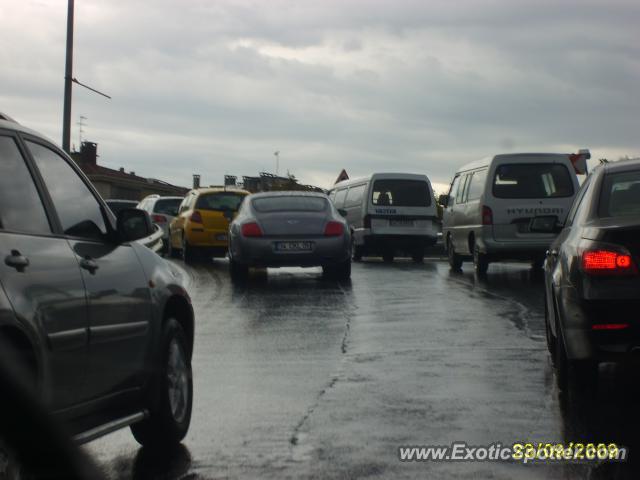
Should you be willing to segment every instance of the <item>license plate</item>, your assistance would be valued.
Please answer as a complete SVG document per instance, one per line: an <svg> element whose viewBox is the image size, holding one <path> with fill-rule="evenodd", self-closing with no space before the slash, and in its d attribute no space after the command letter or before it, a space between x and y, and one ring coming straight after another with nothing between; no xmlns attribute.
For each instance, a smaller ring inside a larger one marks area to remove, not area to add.
<svg viewBox="0 0 640 480"><path fill-rule="evenodd" d="M313 242L300 241L296 242L275 242L275 251L286 252L312 251L313 246Z"/></svg>
<svg viewBox="0 0 640 480"><path fill-rule="evenodd" d="M405 220L401 219L393 220L393 219L389 221L391 227L412 227L415 225L414 224L413 220Z"/></svg>
<svg viewBox="0 0 640 480"><path fill-rule="evenodd" d="M218 241L227 241L228 239L228 238L227 234L216 234L215 236L215 240Z"/></svg>

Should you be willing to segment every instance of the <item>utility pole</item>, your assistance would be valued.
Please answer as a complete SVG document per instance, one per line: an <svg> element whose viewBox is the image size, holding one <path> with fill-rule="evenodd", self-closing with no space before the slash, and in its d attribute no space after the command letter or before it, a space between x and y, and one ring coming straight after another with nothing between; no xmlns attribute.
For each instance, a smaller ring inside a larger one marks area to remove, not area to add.
<svg viewBox="0 0 640 480"><path fill-rule="evenodd" d="M75 83L109 99L112 97L78 81L73 75L73 70L72 66L73 60L73 35L74 31L73 27L74 19L74 0L68 0L67 33L65 70L64 95L63 120L63 130L62 147L65 152L70 153L71 112L72 96L72 83Z"/></svg>
<svg viewBox="0 0 640 480"><path fill-rule="evenodd" d="M277 151L273 153L276 158L276 174L278 177L279 173L279 157L280 151Z"/></svg>
<svg viewBox="0 0 640 480"><path fill-rule="evenodd" d="M71 118L72 77L73 47L73 33L74 11L74 0L68 0L67 30L66 53L65 73L64 92L63 122L62 147L65 152L70 153L70 140Z"/></svg>

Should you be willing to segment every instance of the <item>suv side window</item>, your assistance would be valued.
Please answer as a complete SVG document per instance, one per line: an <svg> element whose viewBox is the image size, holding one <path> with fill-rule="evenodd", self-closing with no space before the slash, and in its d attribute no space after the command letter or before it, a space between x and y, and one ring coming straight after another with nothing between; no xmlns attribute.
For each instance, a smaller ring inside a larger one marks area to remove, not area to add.
<svg viewBox="0 0 640 480"><path fill-rule="evenodd" d="M467 201L478 200L482 194L486 181L487 169L483 169L474 172L471 177L469 184L467 196Z"/></svg>
<svg viewBox="0 0 640 480"><path fill-rule="evenodd" d="M34 142L26 141L28 146L50 194L59 217L64 233L71 236L103 241L107 233L104 217L100 205L90 190L80 177L67 162L64 158L52 150Z"/></svg>
<svg viewBox="0 0 640 480"><path fill-rule="evenodd" d="M456 194L456 204L461 204L465 202L464 196L465 196L467 184L468 183L469 175L464 175L466 176L462 177Z"/></svg>
<svg viewBox="0 0 640 480"><path fill-rule="evenodd" d="M51 233L51 228L44 207L31 175L14 139L7 136L0 136L0 229L13 230L28 233Z"/></svg>

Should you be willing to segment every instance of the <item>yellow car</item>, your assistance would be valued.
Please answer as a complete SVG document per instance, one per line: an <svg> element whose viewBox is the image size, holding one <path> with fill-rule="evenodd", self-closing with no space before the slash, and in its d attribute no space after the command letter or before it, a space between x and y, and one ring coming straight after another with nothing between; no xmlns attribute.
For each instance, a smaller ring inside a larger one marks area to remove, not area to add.
<svg viewBox="0 0 640 480"><path fill-rule="evenodd" d="M180 253L185 262L192 261L200 254L217 257L224 257L228 249L228 230L230 221L234 218L242 201L250 192L237 189L213 188L198 188L190 191L183 200L178 210L178 214L169 225L169 244L168 248L170 256L178 257Z"/></svg>

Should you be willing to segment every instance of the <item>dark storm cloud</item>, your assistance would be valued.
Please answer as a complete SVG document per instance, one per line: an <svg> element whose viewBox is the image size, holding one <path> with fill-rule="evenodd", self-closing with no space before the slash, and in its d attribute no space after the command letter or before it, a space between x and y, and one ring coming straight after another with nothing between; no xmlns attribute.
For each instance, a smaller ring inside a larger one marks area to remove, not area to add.
<svg viewBox="0 0 640 480"><path fill-rule="evenodd" d="M377 170L425 171L437 182L447 182L457 165L503 150L568 150L590 146L596 156L637 155L640 147L635 130L640 104L636 88L640 76L638 23L640 6L637 2L544 2L500 1L475 2L415 1L164 1L76 2L76 77L114 96L109 102L77 87L74 92L74 116L89 116L87 135L100 144L101 161L151 176L187 184L192 173L202 173L206 183L220 182L224 173L251 174L274 167L273 151L281 150L282 165L304 181L328 184L342 167L357 175ZM21 48L0 53L4 68L0 80L1 109L57 139L60 129L65 10L61 2L25 3L2 16L8 26L0 37Z"/></svg>

